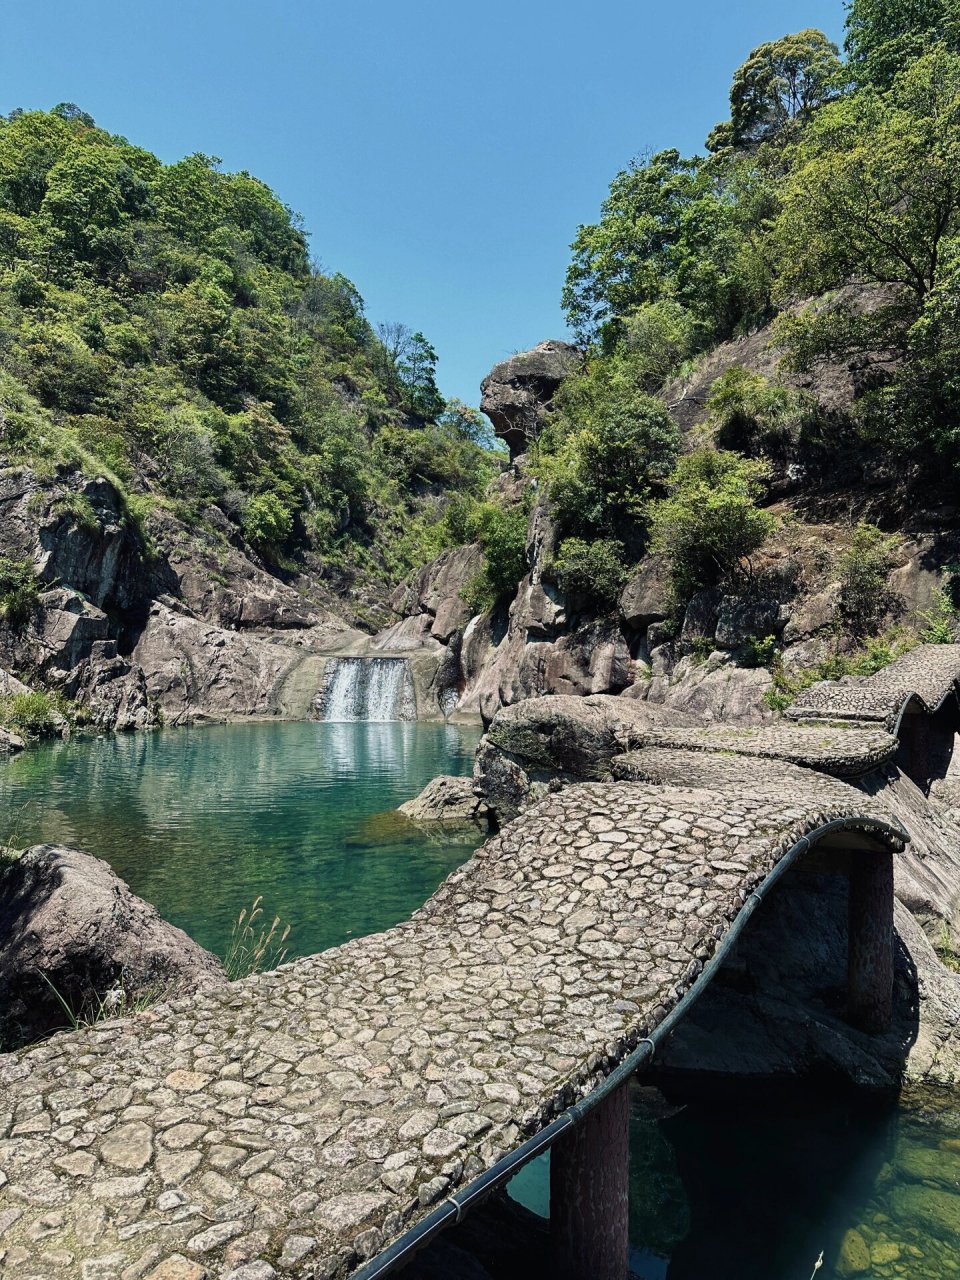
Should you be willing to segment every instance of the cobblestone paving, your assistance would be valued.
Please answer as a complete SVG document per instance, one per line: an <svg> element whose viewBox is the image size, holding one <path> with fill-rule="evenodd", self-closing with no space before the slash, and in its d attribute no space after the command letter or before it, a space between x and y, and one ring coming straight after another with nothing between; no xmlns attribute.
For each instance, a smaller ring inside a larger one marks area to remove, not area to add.
<svg viewBox="0 0 960 1280"><path fill-rule="evenodd" d="M729 751L741 756L777 759L843 777L859 776L878 767L895 756L898 744L897 739L883 730L873 727L856 728L843 725L797 725L782 722L755 728L715 725L693 728L679 727L645 729L641 735L645 746L709 752Z"/></svg>
<svg viewBox="0 0 960 1280"><path fill-rule="evenodd" d="M874 675L863 678L846 677L841 681L826 681L817 683L800 695L786 713L793 720L854 720L883 723L890 731L894 730L903 707L914 696L920 701L922 711L934 712L960 681L960 645L928 645L919 646Z"/></svg>
<svg viewBox="0 0 960 1280"><path fill-rule="evenodd" d="M343 1276L597 1083L664 1018L701 971L748 896L795 841L835 818L860 826L885 819L882 808L841 782L783 764L765 765L735 791L622 782L577 784L546 798L489 841L407 923L261 976L115 1023L59 1036L25 1053L0 1058L0 1273L16 1280L200 1280L205 1277ZM726 782L706 754L697 760L698 780ZM878 837L897 849L903 842L886 826Z"/></svg>

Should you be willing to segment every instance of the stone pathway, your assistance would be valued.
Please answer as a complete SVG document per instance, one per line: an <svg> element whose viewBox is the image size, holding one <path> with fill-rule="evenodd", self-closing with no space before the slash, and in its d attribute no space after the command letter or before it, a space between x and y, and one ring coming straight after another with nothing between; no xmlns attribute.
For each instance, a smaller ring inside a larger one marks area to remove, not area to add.
<svg viewBox="0 0 960 1280"><path fill-rule="evenodd" d="M723 769L730 757L697 755L695 787L627 781L573 785L527 811L456 871L408 923L266 974L114 1023L56 1037L21 1054L0 1057L0 1273L19 1280L199 1280L203 1277L267 1280L273 1275L332 1278L347 1274L573 1102L584 1096L659 1024L693 984L749 896L800 838L839 818L894 850L904 846L880 805L840 782L788 764L740 760L735 791Z"/></svg>
<svg viewBox="0 0 960 1280"><path fill-rule="evenodd" d="M817 720L881 722L893 733L902 711L911 698L916 698L924 711L933 713L957 687L960 676L960 645L939 645L928 644L916 647L873 676L862 678L845 677L842 681L822 681L805 690L785 714L793 720Z"/></svg>

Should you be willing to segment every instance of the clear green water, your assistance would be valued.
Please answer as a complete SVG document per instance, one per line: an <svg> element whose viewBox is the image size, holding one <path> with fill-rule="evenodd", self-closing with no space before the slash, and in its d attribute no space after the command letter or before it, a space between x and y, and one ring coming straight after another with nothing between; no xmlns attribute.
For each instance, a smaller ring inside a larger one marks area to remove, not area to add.
<svg viewBox="0 0 960 1280"><path fill-rule="evenodd" d="M13 834L18 845L57 840L83 848L107 860L137 893L206 947L222 955L239 911L261 893L265 909L292 923L289 956L308 954L393 925L419 907L448 873L467 858L480 839L471 834L428 838L389 814L439 773L469 774L480 731L474 727L412 723L346 724L262 722L191 728L52 743L16 756L0 769L0 840Z"/></svg>
<svg viewBox="0 0 960 1280"><path fill-rule="evenodd" d="M763 1100L747 1086L721 1101L650 1107L650 1090L635 1090L631 1134L631 1270L637 1280L810 1280L821 1251L825 1257L817 1279L907 1277L911 1280L939 1280L960 1275L960 1096L925 1095L899 1107L810 1093ZM549 1202L549 1156L530 1164L510 1185L515 1199L546 1216Z"/></svg>
<svg viewBox="0 0 960 1280"><path fill-rule="evenodd" d="M389 812L438 773L469 773L479 731L468 727L416 724L295 724L265 722L54 743L23 754L0 767L0 840L15 834L18 844L60 839L104 856L139 894L206 946L222 953L239 909L261 893L266 907L292 922L291 955L309 953L405 919L477 844L475 837L429 839L396 821ZM633 1119L631 1207L634 1275L645 1280L809 1280L821 1250L826 1258L818 1280L851 1275L936 1280L960 1275L960 1097L945 1095L932 1104L884 1109L821 1096L766 1102L749 1089L717 1103L695 1102L654 1115L638 1089ZM515 1196L539 1212L547 1212L549 1165L537 1161L511 1185Z"/></svg>

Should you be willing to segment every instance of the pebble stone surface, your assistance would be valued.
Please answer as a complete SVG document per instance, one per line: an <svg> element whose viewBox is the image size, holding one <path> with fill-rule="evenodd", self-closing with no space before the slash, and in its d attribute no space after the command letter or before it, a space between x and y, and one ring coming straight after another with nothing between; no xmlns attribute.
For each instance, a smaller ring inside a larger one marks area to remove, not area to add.
<svg viewBox="0 0 960 1280"><path fill-rule="evenodd" d="M960 645L919 645L871 677L861 678L846 677L839 681L821 681L802 693L786 713L792 720L855 720L881 723L893 733L903 707L915 697L923 711L934 712L957 686L960 675Z"/></svg>
<svg viewBox="0 0 960 1280"><path fill-rule="evenodd" d="M733 758L740 771L731 787L730 757L649 751L636 755L687 756L659 776L686 777L697 786L624 781L577 784L549 796L491 838L407 923L270 972L113 1023L60 1035L19 1054L0 1057L0 1275L17 1280L267 1280L274 1276L344 1277L595 1085L662 1021L700 973L751 892L801 837L838 818L856 827L886 821L883 806L833 778L785 764ZM904 843L887 824L875 839L896 850Z"/></svg>
<svg viewBox="0 0 960 1280"><path fill-rule="evenodd" d="M873 726L863 727L820 725L795 725L782 722L758 727L739 727L723 724L689 728L645 729L642 736L644 745L651 748L672 748L688 751L731 752L741 756L780 760L842 777L861 776L894 758L899 742L892 734Z"/></svg>

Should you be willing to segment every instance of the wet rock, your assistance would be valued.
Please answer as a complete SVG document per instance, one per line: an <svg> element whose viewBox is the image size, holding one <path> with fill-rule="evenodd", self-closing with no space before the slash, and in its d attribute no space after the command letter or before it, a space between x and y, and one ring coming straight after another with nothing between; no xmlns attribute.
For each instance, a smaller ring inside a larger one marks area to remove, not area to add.
<svg viewBox="0 0 960 1280"><path fill-rule="evenodd" d="M24 740L14 732L0 727L0 756L13 754L23 750L25 744Z"/></svg>
<svg viewBox="0 0 960 1280"><path fill-rule="evenodd" d="M136 897L106 863L78 850L57 845L38 845L0 863L0 1012L33 1034L64 1025L65 1015L60 998L76 1013L96 1005L113 988L116 1013L125 1001L209 987L226 981L220 962L193 942L185 933L164 921L153 907Z"/></svg>
<svg viewBox="0 0 960 1280"><path fill-rule="evenodd" d="M495 366L481 384L481 409L490 420L496 433L508 446L512 458L524 452L538 436L557 390L566 377L579 366L583 357L577 348L565 342L550 340Z"/></svg>
<svg viewBox="0 0 960 1280"><path fill-rule="evenodd" d="M850 1229L845 1234L842 1241L836 1267L837 1275L844 1277L859 1275L869 1272L871 1265L871 1258L870 1249L864 1237L855 1229Z"/></svg>
<svg viewBox="0 0 960 1280"><path fill-rule="evenodd" d="M960 1240L960 1196L940 1189L913 1184L893 1188L888 1199L889 1210L898 1223L914 1228L921 1228L946 1239Z"/></svg>
<svg viewBox="0 0 960 1280"><path fill-rule="evenodd" d="M445 775L432 779L418 796L399 807L399 811L415 823L437 823L445 825L475 825L484 822L488 813L488 806L475 795L471 779Z"/></svg>

